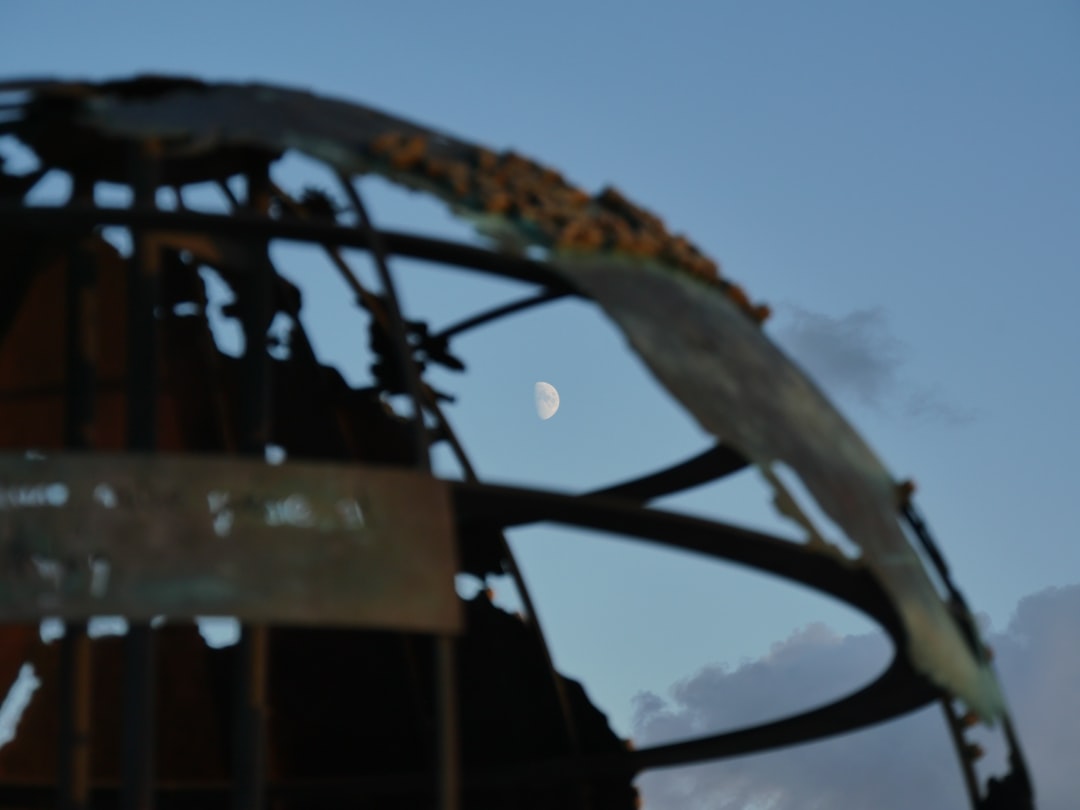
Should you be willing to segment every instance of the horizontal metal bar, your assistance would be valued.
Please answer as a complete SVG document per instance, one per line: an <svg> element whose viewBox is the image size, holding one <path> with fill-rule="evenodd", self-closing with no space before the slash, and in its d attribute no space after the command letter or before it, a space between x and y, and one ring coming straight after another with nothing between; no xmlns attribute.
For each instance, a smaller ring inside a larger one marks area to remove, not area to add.
<svg viewBox="0 0 1080 810"><path fill-rule="evenodd" d="M448 484L408 469L291 462L276 467L263 461L203 456L50 454L42 460L18 455L0 455L0 621L31 619L43 614L75 619L114 614L147 621L154 616L234 615L244 620L332 624L446 633L460 630L460 605L453 587L457 564Z"/></svg>
<svg viewBox="0 0 1080 810"><path fill-rule="evenodd" d="M110 208L71 206L62 208L34 207L0 204L0 222L20 229L54 231L68 230L79 231L105 225L150 228L161 231L199 232L245 239L276 239L370 249L369 239L360 229L321 222L276 220L241 212L224 215L137 208ZM543 285L554 291L576 292L562 277L543 263L459 243L394 231L380 231L387 253L409 257Z"/></svg>

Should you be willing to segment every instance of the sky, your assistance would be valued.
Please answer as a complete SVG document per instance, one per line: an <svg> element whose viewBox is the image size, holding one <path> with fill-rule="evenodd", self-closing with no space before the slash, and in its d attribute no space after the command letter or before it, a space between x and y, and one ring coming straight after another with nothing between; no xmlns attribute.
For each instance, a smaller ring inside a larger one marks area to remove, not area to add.
<svg viewBox="0 0 1080 810"><path fill-rule="evenodd" d="M753 3L415 3L213 4L191 0L178 5L117 2L64 6L11 2L0 35L0 75L104 78L156 72L278 83L368 104L496 148L518 149L593 191L612 183L718 259L725 274L775 310L765 331L812 375L898 478L914 477L924 512L960 586L998 646L1001 677L1031 757L1043 808L1066 807L1066 764L1055 741L1080 743L1045 702L1055 698L1074 709L1078 678L1080 553L1074 509L1080 387L1074 356L1080 337L1074 302L1080 297L1080 7L1074 2ZM676 732L704 733L836 696L883 668L889 657L872 624L843 605L764 576L610 537L539 525L510 535L561 671L581 681L618 731L646 743ZM446 411L483 479L582 492L677 462L708 447L708 437L657 385L593 305L569 300L461 336L453 346L470 367L465 375L435 374L431 383L459 397ZM910 773L925 773L922 807L960 807L960 782L940 719L929 713L833 742L642 779L647 808L815 806L844 791L849 806L889 807ZM305 322L320 356L360 385L369 362L363 326L316 251L275 244L274 258L305 291ZM481 308L528 292L519 285L398 261L405 313L444 326ZM664 501L659 505L800 537L770 510L764 485L752 471ZM377 223L470 240L477 238L436 204L373 179L361 184ZM533 384L553 383L562 398L558 414L540 422L532 409ZM311 164L290 157L281 176L301 183ZM723 705L758 707L754 718L726 715ZM498 597L513 607L513 588L500 581ZM441 454L436 469L456 474Z"/></svg>

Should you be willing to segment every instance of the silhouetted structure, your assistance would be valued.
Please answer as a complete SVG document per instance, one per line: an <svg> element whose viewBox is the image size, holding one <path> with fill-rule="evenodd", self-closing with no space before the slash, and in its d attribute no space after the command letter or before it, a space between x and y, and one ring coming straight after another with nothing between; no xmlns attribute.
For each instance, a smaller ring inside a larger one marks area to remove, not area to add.
<svg viewBox="0 0 1080 810"><path fill-rule="evenodd" d="M1026 772L973 621L909 498L811 384L764 338L758 326L768 315L692 244L611 188L589 196L553 171L512 153L496 153L362 107L287 90L151 77L112 83L15 82L5 85L0 130L33 150L42 166L29 173L0 172L0 411L0 529L4 564L0 606L0 678L8 681L29 661L42 680L11 744L0 750L0 806L325 808L362 800L381 806L633 808L632 778L644 769L775 747L868 725L940 699L962 752L966 722L952 708L959 698L985 720L1003 720L1014 752L1009 797L1030 803ZM517 573L502 530L540 519L613 531L760 568L839 597L877 619L896 642L895 661L875 683L830 706L760 726L633 752L615 736L578 684L555 673L537 624L453 593L454 574ZM463 371L450 340L467 329L569 295L590 297L616 322L662 383L720 441L701 455L649 476L575 497L479 483L422 372L428 364ZM271 238L322 245L368 318L375 386L357 390L317 358L301 326L302 293L276 272L267 251ZM399 312L391 270L395 255L497 275L532 286L531 294L438 332ZM771 478L782 509L808 528L806 545L645 507L648 500L736 472L752 462ZM373 229L352 178L370 171L436 196L496 236L496 250ZM325 162L339 178L348 211L313 189L294 195L272 182L268 168L289 148ZM770 471L782 460L864 553L853 562L823 541ZM237 299L224 314L242 325L245 352L232 358L214 340L201 268L219 273ZM238 646L211 650L181 617L239 615L246 623ZM25 198L48 171L71 178L70 201L52 208L28 205ZM440 481L429 474L428 451L447 442L467 473L463 482ZM186 209L186 190L212 183L233 210L226 216ZM134 622L124 638L87 639L87 618L122 613ZM343 246L371 252L382 288L364 287L341 254ZM123 183L134 199L128 208L102 208L93 196L100 183ZM930 556L947 593L938 596L901 527L903 522ZM60 644L43 644L36 623L43 616L63 616L68 629ZM103 225L126 229L132 249L122 252L104 237ZM288 346L272 345L267 328L280 318L291 326ZM412 417L389 407L394 393L412 399ZM982 802L967 755L961 760L975 804ZM284 465L264 462L268 445L287 453ZM163 188L174 192L172 208L160 207Z"/></svg>

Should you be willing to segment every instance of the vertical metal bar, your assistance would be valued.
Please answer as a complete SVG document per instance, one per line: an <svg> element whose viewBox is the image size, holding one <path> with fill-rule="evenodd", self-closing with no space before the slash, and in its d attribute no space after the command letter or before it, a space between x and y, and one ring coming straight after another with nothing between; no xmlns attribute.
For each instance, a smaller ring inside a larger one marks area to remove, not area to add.
<svg viewBox="0 0 1080 810"><path fill-rule="evenodd" d="M374 228L360 196L349 177L339 174L339 181L357 214L360 227L365 233L380 279L387 304L390 334L398 355L399 371L406 384L413 407L413 421L417 466L424 471L430 471L429 438L424 422L423 395L423 384L408 341L399 301L388 264L388 255L380 232Z"/></svg>
<svg viewBox="0 0 1080 810"><path fill-rule="evenodd" d="M158 302L159 251L147 234L138 232L133 235L133 256L128 275L127 296L127 445L131 450L150 451L156 447L157 395L157 358L156 309ZM135 206L148 208L154 206L156 185L152 177L153 171L151 155L142 155L135 169Z"/></svg>
<svg viewBox="0 0 1080 810"><path fill-rule="evenodd" d="M438 784L439 810L457 810L460 804L461 787L460 780L460 761L459 744L455 639L449 635L442 635L435 638L436 714L438 720L437 739Z"/></svg>
<svg viewBox="0 0 1080 810"><path fill-rule="evenodd" d="M68 254L66 280L65 385L63 443L66 448L81 449L92 446L96 373L96 264L82 245L74 245ZM57 770L59 795L58 806L63 810L83 810L87 807L90 786L89 751L91 696L91 648L84 623L68 623L60 648L59 677L59 711L60 721ZM86 178L76 176L70 204L93 202L93 183Z"/></svg>
<svg viewBox="0 0 1080 810"><path fill-rule="evenodd" d="M236 690L238 698L235 711L234 752L234 807L238 810L256 810L265 806L267 753L267 736L266 703L268 695L268 628L264 625L244 625L237 649L237 677Z"/></svg>
<svg viewBox="0 0 1080 810"><path fill-rule="evenodd" d="M156 309L158 298L159 251L148 234L136 232L133 236L133 255L128 274L127 299L127 391L126 439L130 450L151 452L157 444L157 358ZM149 625L132 623L124 643L124 693L122 770L123 786L121 800L122 810L152 810L154 802L156 670L154 637ZM148 142L132 158L132 182L135 206L149 208L155 206L157 143Z"/></svg>
<svg viewBox="0 0 1080 810"><path fill-rule="evenodd" d="M388 255L380 233L374 228L360 196L349 177L339 174L339 179L365 233L379 274L388 309L390 333L398 354L399 371L406 383L413 406L414 433L416 464L422 470L430 472L429 438L424 419L424 397L423 384L408 341L398 298L387 260ZM434 637L435 700L438 728L435 750L439 806L441 810L457 810L460 804L460 775L459 736L453 637L447 634Z"/></svg>
<svg viewBox="0 0 1080 810"><path fill-rule="evenodd" d="M96 315L96 264L83 245L74 245L67 255L65 307L66 311L65 358L64 446L73 449L87 448L93 443L91 433L94 413L97 320ZM92 187L77 179L71 203L92 201Z"/></svg>
<svg viewBox="0 0 1080 810"><path fill-rule="evenodd" d="M152 810L154 802L156 664L153 632L147 624L132 624L124 642L124 697L123 718L122 787L121 810Z"/></svg>
<svg viewBox="0 0 1080 810"><path fill-rule="evenodd" d="M58 775L59 797L58 806L63 810L82 810L87 807L89 795L89 746L91 691L91 668L90 645L83 623L69 623L60 647L59 697L60 725Z"/></svg>
<svg viewBox="0 0 1080 810"><path fill-rule="evenodd" d="M274 270L268 255L268 244L249 245L250 261L237 282L237 292L245 341L245 353L242 367L240 449L242 453L263 457L271 432L270 362L267 346L267 331L274 313ZM237 651L237 675L233 747L234 786L234 807L238 810L260 810L265 805L267 756L267 719L269 635L267 625L243 625ZM269 209L270 180L267 166L258 172L249 172L247 210L267 216Z"/></svg>

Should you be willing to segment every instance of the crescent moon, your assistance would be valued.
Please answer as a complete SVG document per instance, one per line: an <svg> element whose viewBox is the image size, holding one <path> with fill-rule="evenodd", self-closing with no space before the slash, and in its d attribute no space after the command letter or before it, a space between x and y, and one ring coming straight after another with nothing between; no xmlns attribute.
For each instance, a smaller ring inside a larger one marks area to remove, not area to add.
<svg viewBox="0 0 1080 810"><path fill-rule="evenodd" d="M542 420L550 419L558 410L560 403L560 398L558 392L552 384L543 381L534 383L534 395L535 405L538 417Z"/></svg>

